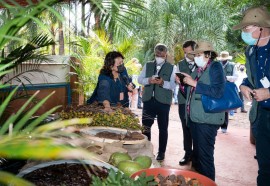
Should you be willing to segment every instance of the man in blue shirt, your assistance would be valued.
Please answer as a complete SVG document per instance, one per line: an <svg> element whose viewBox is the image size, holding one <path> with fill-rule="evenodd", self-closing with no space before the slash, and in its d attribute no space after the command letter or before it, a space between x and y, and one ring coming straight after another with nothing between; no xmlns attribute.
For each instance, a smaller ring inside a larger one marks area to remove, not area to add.
<svg viewBox="0 0 270 186"><path fill-rule="evenodd" d="M256 147L257 160L259 168L257 180L257 186L266 186L270 185L270 114L270 45L270 14L265 7L254 7L256 8L251 8L245 11L242 21L237 25L232 28L235 29L242 29L242 33L241 35L244 42L249 45L246 50L246 60L247 78L243 80L240 89L243 94L248 100L252 100L252 107L250 113L250 119L251 123L257 122Z"/></svg>

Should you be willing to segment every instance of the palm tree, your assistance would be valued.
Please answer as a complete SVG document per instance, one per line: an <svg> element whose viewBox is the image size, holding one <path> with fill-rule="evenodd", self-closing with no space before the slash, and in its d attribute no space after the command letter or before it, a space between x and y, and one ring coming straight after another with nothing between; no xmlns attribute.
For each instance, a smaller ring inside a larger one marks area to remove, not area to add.
<svg viewBox="0 0 270 186"><path fill-rule="evenodd" d="M143 0L132 1L126 0L103 0L101 1L89 0L85 3L89 3L91 7L91 11L94 12L95 24L95 29L101 29L106 30L107 34L110 36L110 40L114 40L114 37L120 38L118 37L127 37L129 34L129 32L134 30L133 23L132 25L132 20L130 18L131 16L142 17L145 15L141 14L139 10L148 11L145 7L145 1Z"/></svg>
<svg viewBox="0 0 270 186"><path fill-rule="evenodd" d="M143 38L142 42L144 46L144 53L152 51L155 44L161 42L166 44L169 48L172 54L176 45L188 39L201 40L208 40L213 42L219 50L221 48L227 43L224 36L228 23L226 19L227 17L226 11L220 11L221 2L217 0L211 0L207 1L199 0L179 0L157 1L149 1L149 6L150 12L146 15L147 19L141 20L136 27L139 33L138 38Z"/></svg>

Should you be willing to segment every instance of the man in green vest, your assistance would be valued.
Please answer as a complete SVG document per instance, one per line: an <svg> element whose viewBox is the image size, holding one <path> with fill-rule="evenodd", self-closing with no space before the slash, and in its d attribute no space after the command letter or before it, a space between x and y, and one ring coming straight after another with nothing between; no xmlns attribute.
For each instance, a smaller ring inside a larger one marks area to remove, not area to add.
<svg viewBox="0 0 270 186"><path fill-rule="evenodd" d="M186 94L185 89L188 87L183 82L181 83L179 77L178 79L176 75L176 81L179 85L178 100L178 111L180 119L182 124L183 136L183 142L185 154L184 156L179 162L180 166L185 165L191 161L192 155L192 139L190 129L187 125L186 122ZM187 40L189 41L185 41L183 45L183 49L185 54L185 58L178 63L176 72L182 72L186 73L190 75L194 70L196 67L194 60L194 55L190 55L189 53L193 51L196 44L196 42L192 40Z"/></svg>
<svg viewBox="0 0 270 186"><path fill-rule="evenodd" d="M138 78L138 82L144 86L142 98L143 104L143 111L142 122L144 129L143 134L147 136L149 141L151 140L151 128L154 122L154 119L157 115L157 122L159 130L159 146L158 153L156 159L160 161L164 160L167 143L168 135L168 130L169 114L170 108L172 101L172 97L173 91L175 87L175 70L174 65L170 64L167 60L167 46L163 44L157 44L154 49L155 59L145 64L139 77Z"/></svg>

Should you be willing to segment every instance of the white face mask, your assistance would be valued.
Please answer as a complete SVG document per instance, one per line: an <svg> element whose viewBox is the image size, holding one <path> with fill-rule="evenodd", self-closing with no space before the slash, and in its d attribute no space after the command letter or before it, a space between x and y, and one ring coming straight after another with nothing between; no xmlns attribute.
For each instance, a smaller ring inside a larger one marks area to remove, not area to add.
<svg viewBox="0 0 270 186"><path fill-rule="evenodd" d="M194 57L194 60L197 66L200 67L204 67L207 62L205 61L204 60L203 55L202 55L198 57Z"/></svg>
<svg viewBox="0 0 270 186"><path fill-rule="evenodd" d="M163 62L166 60L160 57L155 57L156 63L159 64L163 63Z"/></svg>

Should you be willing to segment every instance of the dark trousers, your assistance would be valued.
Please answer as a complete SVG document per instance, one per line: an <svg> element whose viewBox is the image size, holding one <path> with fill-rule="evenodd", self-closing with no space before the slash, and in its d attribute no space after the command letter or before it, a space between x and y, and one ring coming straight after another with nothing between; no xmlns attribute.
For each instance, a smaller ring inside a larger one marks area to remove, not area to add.
<svg viewBox="0 0 270 186"><path fill-rule="evenodd" d="M188 125L190 126L193 142L193 151L192 164L194 167L200 174L204 175L213 180L215 180L215 175L214 154L214 148L218 127L220 126L211 124L199 123L193 122L189 117L188 121Z"/></svg>
<svg viewBox="0 0 270 186"><path fill-rule="evenodd" d="M144 129L143 134L147 136L149 141L151 140L151 128L154 122L154 119L157 115L157 120L159 131L159 147L158 151L162 153L165 153L167 144L168 134L168 127L169 117L170 105L161 103L156 100L157 99L152 98L151 100L144 102L143 107L143 111L142 122Z"/></svg>
<svg viewBox="0 0 270 186"><path fill-rule="evenodd" d="M182 124L183 136L183 144L185 153L185 157L191 157L192 153L192 140L190 128L187 126L185 112L186 112L186 108L185 104L179 104L178 111L180 119Z"/></svg>
<svg viewBox="0 0 270 186"><path fill-rule="evenodd" d="M229 112L225 112L225 117L224 124L220 126L222 130L223 129L227 129L229 121Z"/></svg>
<svg viewBox="0 0 270 186"><path fill-rule="evenodd" d="M141 94L140 90L138 90L138 98L137 107L140 108L142 107L142 98L140 94Z"/></svg>
<svg viewBox="0 0 270 186"><path fill-rule="evenodd" d="M241 107L241 111L244 111L245 109L244 105L244 101L243 94L240 92L239 91L239 96L242 102L243 102L243 106Z"/></svg>
<svg viewBox="0 0 270 186"><path fill-rule="evenodd" d="M260 186L269 186L270 184L270 110L267 110L259 107L258 110L258 115L256 121L258 125L257 127L256 144L256 154L259 167L257 181L257 185Z"/></svg>

